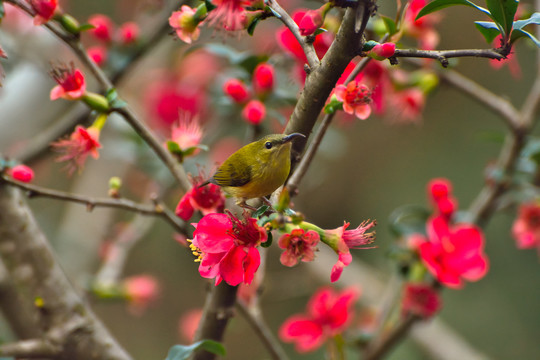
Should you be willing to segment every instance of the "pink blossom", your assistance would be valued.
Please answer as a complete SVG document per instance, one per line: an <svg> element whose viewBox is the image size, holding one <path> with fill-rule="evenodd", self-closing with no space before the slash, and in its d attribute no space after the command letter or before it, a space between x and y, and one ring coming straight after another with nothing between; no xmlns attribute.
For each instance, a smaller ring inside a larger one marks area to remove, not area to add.
<svg viewBox="0 0 540 360"><path fill-rule="evenodd" d="M246 104L242 112L242 117L249 123L253 125L259 125L263 120L266 116L266 107L261 101L257 100L252 100Z"/></svg>
<svg viewBox="0 0 540 360"><path fill-rule="evenodd" d="M25 183L28 183L32 181L34 177L34 171L29 167L25 165L21 164L19 164L7 170L7 174L10 176L14 179Z"/></svg>
<svg viewBox="0 0 540 360"><path fill-rule="evenodd" d="M248 0L213 0L211 3L217 7L208 14L208 21L210 25L219 27L228 31L237 31L245 28L246 12L245 7L250 5L252 1Z"/></svg>
<svg viewBox="0 0 540 360"><path fill-rule="evenodd" d="M368 55L370 55L375 59L380 61L388 58L393 56L395 52L395 47L396 47L394 43L385 43L381 44L378 44L374 46L371 50Z"/></svg>
<svg viewBox="0 0 540 360"><path fill-rule="evenodd" d="M482 232L476 225L465 223L449 226L448 219L442 216L436 216L429 219L427 226L427 236L419 244L419 251L422 262L437 280L444 285L449 287L458 289L463 287L463 279L470 281L477 281L484 277L488 270L488 259L484 251L484 237Z"/></svg>
<svg viewBox="0 0 540 360"><path fill-rule="evenodd" d="M234 101L237 103L243 103L247 101L249 97L249 92L246 85L238 79L233 78L228 80L224 83L223 88L224 93L230 97Z"/></svg>
<svg viewBox="0 0 540 360"><path fill-rule="evenodd" d="M93 35L97 39L106 42L110 42L112 39L112 35L114 31L114 24L111 19L107 16L102 14L95 14L88 19L88 23L95 27L88 32Z"/></svg>
<svg viewBox="0 0 540 360"><path fill-rule="evenodd" d="M140 35L140 29L138 24L134 22L130 21L122 24L118 30L118 39L120 43L124 45L128 45L133 43L137 41Z"/></svg>
<svg viewBox="0 0 540 360"><path fill-rule="evenodd" d="M59 98L63 98L69 100L76 100L82 98L86 92L86 85L84 75L80 70L75 68L73 63L71 63L71 68L64 64L62 64L54 68L51 72L52 78L59 84L53 88L50 93L50 99L55 100Z"/></svg>
<svg viewBox="0 0 540 360"><path fill-rule="evenodd" d="M430 285L418 283L407 283L404 288L402 300L402 312L405 317L408 314L414 314L425 318L429 318L439 312L442 306L442 301L441 297L435 289Z"/></svg>
<svg viewBox="0 0 540 360"><path fill-rule="evenodd" d="M136 313L140 313L145 310L148 306L158 298L159 292L159 286L157 281L153 276L147 275L139 275L130 277L124 280L123 286L125 295L130 303L132 311Z"/></svg>
<svg viewBox="0 0 540 360"><path fill-rule="evenodd" d="M512 226L512 235L514 238L519 249L527 249L537 247L540 251L540 205L536 202L528 202L520 205L518 215Z"/></svg>
<svg viewBox="0 0 540 360"><path fill-rule="evenodd" d="M171 140L177 144L181 150L185 150L196 147L201 144L203 133L201 126L199 123L198 117L192 117L190 113L182 112L179 117L179 120L172 126L171 133ZM193 151L193 155L197 154L200 150L197 148Z"/></svg>
<svg viewBox="0 0 540 360"><path fill-rule="evenodd" d="M290 233L284 234L279 239L278 244L280 248L285 250L281 255L280 260L283 265L291 267L297 264L301 260L305 262L312 261L314 260L316 247L320 239L319 235L316 231L310 230L306 232L304 229L293 229Z"/></svg>
<svg viewBox="0 0 540 360"><path fill-rule="evenodd" d="M286 342L294 342L296 345L296 350L301 353L313 351L320 347L325 341L343 332L349 325L354 314L353 310L353 306L361 293L355 288L347 288L340 292L334 291L332 288L326 287L317 291L310 300L307 306L307 313L294 315L290 317L284 322L280 328L279 333L281 339Z"/></svg>
<svg viewBox="0 0 540 360"><path fill-rule="evenodd" d="M250 284L260 264L260 254L256 247L267 240L267 235L265 229L257 225L257 220L252 218L245 218L241 221L229 212L225 214L213 213L205 216L195 225L194 237L190 246L199 257L200 264L199 272L203 278L215 278L216 286L223 280L230 285L235 286L241 283Z"/></svg>
<svg viewBox="0 0 540 360"><path fill-rule="evenodd" d="M343 109L347 114L355 115L360 119L365 120L371 115L371 93L367 87L358 83L358 82L354 80L345 85L339 85L335 87L334 94L337 99L343 103Z"/></svg>
<svg viewBox="0 0 540 360"><path fill-rule="evenodd" d="M97 46L88 47L87 52L89 56L97 65L101 67L102 66L106 63L108 55L108 51L106 47L101 45L95 45Z"/></svg>
<svg viewBox="0 0 540 360"><path fill-rule="evenodd" d="M173 12L169 19L170 26L174 28L179 39L191 45L192 41L199 39L200 34L200 30L198 27L199 21L195 19L195 15L198 10L183 4L180 11Z"/></svg>
<svg viewBox="0 0 540 360"><path fill-rule="evenodd" d="M313 34L318 28L322 27L324 21L324 17L323 13L322 8L314 10L308 10L301 19L299 23L299 28L301 35L305 36Z"/></svg>
<svg viewBox="0 0 540 360"><path fill-rule="evenodd" d="M91 127L87 129L81 126L77 126L74 132L71 134L69 139L60 140L51 144L54 149L63 154L56 159L58 162L69 161L67 168L70 175L77 169L81 170L85 162L88 155L90 155L96 159L99 157L98 148L100 148L99 137L100 132L99 128Z"/></svg>
<svg viewBox="0 0 540 360"><path fill-rule="evenodd" d="M181 316L179 323L179 333L182 338L189 343L193 343L195 336L196 331L199 325L200 321L202 317L203 311L201 308L197 308L188 311Z"/></svg>
<svg viewBox="0 0 540 360"><path fill-rule="evenodd" d="M211 213L223 212L225 205L225 198L220 187L214 184L209 184L204 186L200 186L203 182L203 176L193 178L193 187L186 193L182 197L177 206L175 211L176 215L185 221L187 221L192 217L195 210L201 211L203 215L207 215Z"/></svg>
<svg viewBox="0 0 540 360"><path fill-rule="evenodd" d="M34 21L34 25L41 25L51 20L58 9L58 0L29 0L30 5L35 12Z"/></svg>
<svg viewBox="0 0 540 360"><path fill-rule="evenodd" d="M273 90L275 77L274 72L274 68L271 64L265 63L260 63L255 69L253 75L253 86L256 93L260 94L264 94Z"/></svg>
<svg viewBox="0 0 540 360"><path fill-rule="evenodd" d="M421 115L425 104L425 95L419 88L409 88L407 89L395 92L388 98L391 102L391 112L396 122L406 123L417 122L421 119Z"/></svg>

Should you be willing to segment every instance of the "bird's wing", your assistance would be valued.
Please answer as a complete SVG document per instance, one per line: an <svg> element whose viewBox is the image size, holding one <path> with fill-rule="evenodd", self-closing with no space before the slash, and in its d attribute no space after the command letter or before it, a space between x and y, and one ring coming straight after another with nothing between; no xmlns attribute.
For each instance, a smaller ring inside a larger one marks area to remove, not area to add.
<svg viewBox="0 0 540 360"><path fill-rule="evenodd" d="M220 186L226 186L237 187L242 186L248 183L252 178L252 167L246 164L239 159L234 159L234 161L227 161L221 166L218 169L212 178L212 182Z"/></svg>

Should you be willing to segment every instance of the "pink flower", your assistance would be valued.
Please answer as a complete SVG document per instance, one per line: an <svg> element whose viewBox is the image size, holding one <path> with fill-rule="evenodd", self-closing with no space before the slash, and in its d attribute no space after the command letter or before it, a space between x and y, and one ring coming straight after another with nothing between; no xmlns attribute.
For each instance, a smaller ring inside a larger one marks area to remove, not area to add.
<svg viewBox="0 0 540 360"><path fill-rule="evenodd" d="M69 69L65 63L55 68L51 71L51 75L58 85L53 88L50 93L50 99L55 100L59 98L63 98L69 100L76 100L82 98L86 91L86 87L84 75L80 70L75 68L73 62Z"/></svg>
<svg viewBox="0 0 540 360"><path fill-rule="evenodd" d="M391 101L392 116L396 119L397 122L408 123L413 122L417 122L421 119L421 115L425 104L425 95L419 88L410 88L393 93L389 98Z"/></svg>
<svg viewBox="0 0 540 360"><path fill-rule="evenodd" d="M34 177L34 171L29 167L25 165L21 164L19 164L7 170L7 174L10 176L14 179L25 183L28 183L32 181Z"/></svg>
<svg viewBox="0 0 540 360"><path fill-rule="evenodd" d="M488 270L488 260L484 250L484 237L482 231L474 225L465 223L449 226L447 218L440 216L436 216L429 219L427 226L427 236L422 239L419 235L415 235L421 240L418 246L421 259L424 264L433 276L441 283L449 287L458 289L463 287L463 279L470 281L477 281L484 277Z"/></svg>
<svg viewBox="0 0 540 360"><path fill-rule="evenodd" d="M254 89L257 94L265 94L273 90L274 84L274 77L275 79L274 71L274 67L267 63L260 63L255 69L253 75L253 85Z"/></svg>
<svg viewBox="0 0 540 360"><path fill-rule="evenodd" d="M378 44L374 46L371 50L368 55L369 55L375 59L380 61L388 58L393 56L395 52L395 44L393 43L384 43L382 44Z"/></svg>
<svg viewBox="0 0 540 360"><path fill-rule="evenodd" d="M171 140L177 144L181 150L187 150L196 147L201 144L203 133L197 117L192 117L190 113L182 112L180 115L179 120L172 126L171 133ZM198 153L200 149L196 148L192 154L194 155Z"/></svg>
<svg viewBox="0 0 540 360"><path fill-rule="evenodd" d="M300 21L299 25L300 33L304 36L311 35L319 28L323 26L324 20L323 15L321 9L315 10L308 10L304 15Z"/></svg>
<svg viewBox="0 0 540 360"><path fill-rule="evenodd" d="M58 9L58 0L29 0L30 5L35 12L34 21L34 25L41 25L51 20Z"/></svg>
<svg viewBox="0 0 540 360"><path fill-rule="evenodd" d="M249 96L248 90L246 86L243 82L238 79L233 78L226 81L223 86L223 90L225 94L229 96L231 99L237 103L243 103L248 100Z"/></svg>
<svg viewBox="0 0 540 360"><path fill-rule="evenodd" d="M203 182L203 177L200 176L193 179L193 188L183 195L176 208L175 214L186 222L192 217L195 210L201 211L205 215L218 212L223 212L225 205L225 198L219 186L211 183L205 186L200 186Z"/></svg>
<svg viewBox="0 0 540 360"><path fill-rule="evenodd" d="M95 27L88 32L99 40L106 42L110 42L112 40L112 36L114 29L114 24L111 19L107 16L102 14L95 14L88 19L88 23Z"/></svg>
<svg viewBox="0 0 540 360"><path fill-rule="evenodd" d="M199 21L195 19L195 15L198 10L183 4L180 11L173 12L169 19L170 26L174 28L179 39L191 45L192 41L199 39L200 34L200 30L198 27Z"/></svg>
<svg viewBox="0 0 540 360"><path fill-rule="evenodd" d="M525 249L537 247L540 251L540 205L534 201L533 202L521 204L517 218L514 222L512 228L512 235L514 238L519 249Z"/></svg>
<svg viewBox="0 0 540 360"><path fill-rule="evenodd" d="M416 17L422 8L427 5L428 1L426 0L411 0L404 17L404 28L406 33L411 36L417 38L420 43L420 48L427 50L433 50L437 45L439 41L439 37L434 27L440 20L440 16L437 14L431 14L424 16L417 20Z"/></svg>
<svg viewBox="0 0 540 360"><path fill-rule="evenodd" d="M291 267L297 264L299 260L306 262L314 260L316 247L320 239L319 235L316 231L310 230L306 232L302 229L294 229L289 234L285 234L280 237L278 244L280 248L285 250L281 255L280 260L283 265Z"/></svg>
<svg viewBox="0 0 540 360"><path fill-rule="evenodd" d="M97 46L88 47L87 52L89 56L97 65L101 67L102 66L106 63L108 55L108 51L106 47L101 45L95 45Z"/></svg>
<svg viewBox="0 0 540 360"><path fill-rule="evenodd" d="M452 185L450 181L444 178L435 178L430 181L427 186L428 190L428 194L439 213L449 219L450 219L457 209L459 205L456 198L452 196Z"/></svg>
<svg viewBox="0 0 540 360"><path fill-rule="evenodd" d="M312 351L317 349L327 340L343 332L348 326L354 314L353 309L353 305L360 295L358 290L354 288L347 288L340 292L336 292L331 288L326 287L317 291L310 300L307 306L307 313L294 315L288 318L281 326L279 332L280 337L283 341L296 343L296 350L301 353Z"/></svg>
<svg viewBox="0 0 540 360"><path fill-rule="evenodd" d="M356 229L346 230L349 226L351 224L345 221L343 226L332 230L326 230L322 239L329 246L338 253L338 261L334 266L331 273L331 281L333 282L338 281L344 268L352 262L352 256L350 253L350 249L362 248L364 246L372 243L375 235L374 232L366 233L366 231L375 226L376 222L374 221L370 222L366 221L359 225Z"/></svg>
<svg viewBox="0 0 540 360"><path fill-rule="evenodd" d="M402 299L402 312L405 317L408 313L413 314L426 318L429 318L436 314L442 308L442 299L436 290L432 287L426 284L416 283L407 283L405 286Z"/></svg>
<svg viewBox="0 0 540 360"><path fill-rule="evenodd" d="M244 6L249 6L252 2L249 0L213 0L211 4L218 6L208 14L208 21L210 25L220 27L228 31L237 31L245 28L246 11Z"/></svg>
<svg viewBox="0 0 540 360"><path fill-rule="evenodd" d="M159 292L159 288L157 280L153 276L147 275L131 276L124 280L123 286L125 295L129 302L134 312L139 313L143 311L153 302L158 298Z"/></svg>
<svg viewBox="0 0 540 360"><path fill-rule="evenodd" d="M352 81L345 85L339 85L335 87L334 94L337 99L343 103L343 109L347 114L355 115L360 119L365 120L370 116L371 112L371 93L365 85L361 85L356 81Z"/></svg>
<svg viewBox="0 0 540 360"><path fill-rule="evenodd" d="M118 38L120 43L124 45L128 45L133 43L138 40L140 33L140 29L137 23L131 21L123 24L121 26L118 30Z"/></svg>
<svg viewBox="0 0 540 360"><path fill-rule="evenodd" d="M257 100L252 100L247 103L242 112L242 117L249 123L253 125L258 125L262 122L266 115L266 107L261 101Z"/></svg>
<svg viewBox="0 0 540 360"><path fill-rule="evenodd" d="M69 139L60 140L51 144L55 149L63 154L55 160L60 162L67 161L71 162L67 166L68 172L70 175L77 169L81 170L85 162L88 155L90 155L96 159L99 157L98 148L100 148L99 137L100 132L99 128L91 127L87 129L81 126L77 126L74 132L71 134Z"/></svg>
<svg viewBox="0 0 540 360"><path fill-rule="evenodd" d="M257 220L252 218L240 220L229 212L225 214L212 213L203 217L195 226L194 237L190 246L199 257L200 264L199 272L203 278L215 278L216 286L223 280L231 286L235 286L241 283L250 284L260 264L260 255L256 247L267 240L267 235L265 229L257 225Z"/></svg>

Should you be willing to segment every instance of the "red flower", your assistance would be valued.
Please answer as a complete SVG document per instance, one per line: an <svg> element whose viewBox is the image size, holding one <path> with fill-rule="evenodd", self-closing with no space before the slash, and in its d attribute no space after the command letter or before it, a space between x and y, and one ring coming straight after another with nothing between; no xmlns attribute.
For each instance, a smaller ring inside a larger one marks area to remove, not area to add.
<svg viewBox="0 0 540 360"><path fill-rule="evenodd" d="M392 116L397 120L395 121L405 123L418 122L421 118L421 114L425 104L425 95L419 88L410 88L400 91L394 92L389 98L391 101L391 108Z"/></svg>
<svg viewBox="0 0 540 360"><path fill-rule="evenodd" d="M267 235L265 229L257 225L257 220L252 218L240 220L230 213L223 214L213 213L205 216L195 225L194 237L190 246L199 257L200 264L199 273L206 278L215 278L216 286L223 280L231 286L235 286L241 283L250 284L260 264L260 255L256 247L267 240Z"/></svg>
<svg viewBox="0 0 540 360"><path fill-rule="evenodd" d="M340 278L344 267L348 266L352 261L352 256L350 253L350 249L361 248L361 247L372 243L374 238L374 232L366 233L366 231L375 226L376 222L375 221L369 222L366 221L359 225L356 229L350 230L346 230L351 223L345 222L343 226L332 230L326 230L322 240L338 253L338 261L334 266L331 273L331 281L334 282Z"/></svg>
<svg viewBox="0 0 540 360"><path fill-rule="evenodd" d="M34 177L34 171L29 167L25 165L21 164L20 164L6 170L8 175L9 175L16 180L23 182L28 183L32 181Z"/></svg>
<svg viewBox="0 0 540 360"><path fill-rule="evenodd" d="M194 15L196 14L197 10L186 5L183 5L180 11L173 12L169 19L170 26L174 28L179 39L186 43L190 44L200 36L200 30L198 27L199 21L196 20Z"/></svg>
<svg viewBox="0 0 540 360"><path fill-rule="evenodd" d="M260 63L255 69L253 75L253 86L256 93L260 94L264 94L272 91L274 84L274 79L275 77L274 72L274 68L272 65L265 63Z"/></svg>
<svg viewBox="0 0 540 360"><path fill-rule="evenodd" d="M458 206L457 200L452 195L452 186L449 180L442 178L431 179L427 186L428 190L428 195L432 200L436 208L441 215L443 215L449 219L453 215L456 210Z"/></svg>
<svg viewBox="0 0 540 360"><path fill-rule="evenodd" d="M353 80L346 85L338 85L333 92L337 99L343 103L343 109L346 113L355 115L360 119L365 120L370 116L371 112L371 93L365 85L360 85L357 81Z"/></svg>
<svg viewBox="0 0 540 360"><path fill-rule="evenodd" d="M238 79L233 78L226 81L223 86L223 90L225 94L229 96L232 100L238 103L243 103L248 100L249 96L248 90L246 86L243 82Z"/></svg>
<svg viewBox="0 0 540 360"><path fill-rule="evenodd" d="M30 0L30 4L33 10L35 11L34 22L35 25L40 25L45 23L49 21L54 15L58 8L58 0Z"/></svg>
<svg viewBox="0 0 540 360"><path fill-rule="evenodd" d="M121 44L126 45L133 43L139 39L140 29L137 23L133 22L127 22L122 24L118 31L118 38Z"/></svg>
<svg viewBox="0 0 540 360"><path fill-rule="evenodd" d="M519 249L525 249L538 247L540 251L540 207L538 203L534 202L522 204L519 209L519 213L517 218L514 222L512 228L512 234Z"/></svg>
<svg viewBox="0 0 540 360"><path fill-rule="evenodd" d="M377 60L381 61L388 58L393 56L395 52L395 44L393 43L384 43L382 44L378 44L374 46L368 54L369 55L373 58Z"/></svg>
<svg viewBox="0 0 540 360"><path fill-rule="evenodd" d="M201 140L203 135L203 132L199 123L198 117L192 117L190 113L182 112L179 117L179 120L172 126L171 133L171 141L175 142L183 151L196 147L201 144ZM196 155L199 151L197 147L193 152L192 155Z"/></svg>
<svg viewBox="0 0 540 360"><path fill-rule="evenodd" d="M107 60L108 55L108 51L106 47L101 45L95 45L97 46L88 47L87 52L90 58L100 67L104 65Z"/></svg>
<svg viewBox="0 0 540 360"><path fill-rule="evenodd" d="M77 169L82 169L88 155L90 155L96 159L99 157L98 148L100 148L99 138L100 130L94 126L87 129L80 126L77 126L74 132L71 134L69 139L61 140L51 144L55 149L63 154L55 160L58 161L69 161L67 168L70 175Z"/></svg>
<svg viewBox="0 0 540 360"><path fill-rule="evenodd" d="M242 117L249 123L253 125L257 125L262 122L266 115L266 108L264 104L258 100L252 100L247 103L242 112Z"/></svg>
<svg viewBox="0 0 540 360"><path fill-rule="evenodd" d="M175 211L176 215L185 221L189 220L192 217L195 210L199 210L205 215L218 212L223 212L225 204L225 198L220 187L214 184L209 184L200 188L200 186L203 182L203 177L199 176L194 179L192 189L184 194L177 206Z"/></svg>
<svg viewBox="0 0 540 360"><path fill-rule="evenodd" d="M285 250L281 255L280 260L283 265L291 267L297 264L299 260L306 262L314 260L316 247L320 239L319 235L316 231L310 230L306 232L302 229L294 229L289 234L285 234L280 237L278 244L280 248Z"/></svg>
<svg viewBox="0 0 540 360"><path fill-rule="evenodd" d="M88 19L88 23L94 26L94 28L88 31L97 39L107 42L109 42L112 40L112 36L114 29L114 25L111 19L105 15L101 14L95 14Z"/></svg>
<svg viewBox="0 0 540 360"><path fill-rule="evenodd" d="M403 292L402 305L402 312L404 316L410 313L426 318L429 318L436 314L442 307L442 300L437 291L427 284L423 284L407 283Z"/></svg>
<svg viewBox="0 0 540 360"><path fill-rule="evenodd" d="M340 292L336 292L331 288L322 288L313 295L307 306L307 314L299 314L289 317L282 325L279 331L280 338L286 342L295 342L297 352L309 352L317 349L328 339L343 332L349 324L353 315L352 307L359 296L359 291L354 288L348 288Z"/></svg>
<svg viewBox="0 0 540 360"><path fill-rule="evenodd" d="M419 48L427 50L433 50L437 45L439 41L439 37L438 34L434 28L434 25L439 22L440 18L437 14L431 14L424 16L417 20L416 17L422 8L427 5L428 1L426 0L411 0L404 17L404 29L407 34L418 39L420 44Z"/></svg>
<svg viewBox="0 0 540 360"><path fill-rule="evenodd" d="M318 28L322 27L324 20L321 9L315 10L310 10L306 12L300 21L299 26L300 31L301 35L305 36L313 34Z"/></svg>
<svg viewBox="0 0 540 360"><path fill-rule="evenodd" d="M246 12L245 7L251 4L251 0L213 0L211 4L218 6L208 14L208 21L211 26L218 26L228 31L236 31L245 28Z"/></svg>
<svg viewBox="0 0 540 360"><path fill-rule="evenodd" d="M50 99L55 100L59 98L63 98L69 100L76 100L82 98L86 91L86 87L84 75L80 70L75 68L72 62L70 69L67 65L63 64L55 68L51 71L51 75L58 85L53 88L50 93Z"/></svg>
<svg viewBox="0 0 540 360"><path fill-rule="evenodd" d="M430 219L427 224L427 231L428 237L419 242L418 246L421 259L426 267L439 282L451 288L459 288L463 287L463 279L470 281L476 281L484 277L488 270L488 260L484 250L484 239L482 231L474 225L465 223L450 226L446 217L442 216L435 216ZM419 235L415 235L418 239L422 240Z"/></svg>

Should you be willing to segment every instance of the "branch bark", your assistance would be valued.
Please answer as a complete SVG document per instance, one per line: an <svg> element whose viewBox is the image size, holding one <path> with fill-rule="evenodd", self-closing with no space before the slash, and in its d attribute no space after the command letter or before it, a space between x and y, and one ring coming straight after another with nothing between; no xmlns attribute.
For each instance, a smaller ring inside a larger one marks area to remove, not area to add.
<svg viewBox="0 0 540 360"><path fill-rule="evenodd" d="M61 349L57 359L67 359L93 360L100 359L123 360L131 360L131 358L112 336L92 311L80 298L58 264L52 251L45 237L28 208L20 191L10 186L0 185L0 257L4 263L9 277L21 295L22 306L37 309L35 322L40 333L44 336L54 334L54 345Z"/></svg>

